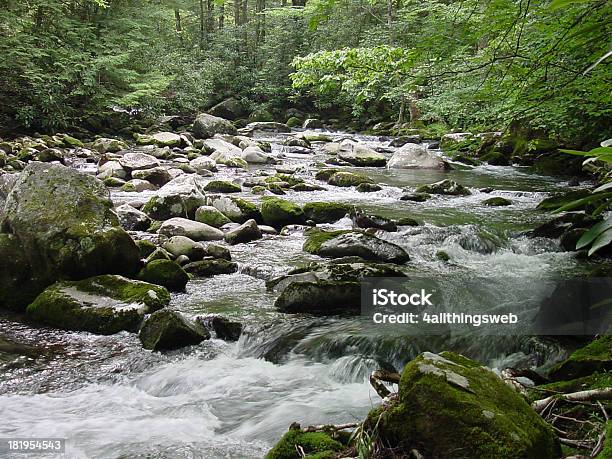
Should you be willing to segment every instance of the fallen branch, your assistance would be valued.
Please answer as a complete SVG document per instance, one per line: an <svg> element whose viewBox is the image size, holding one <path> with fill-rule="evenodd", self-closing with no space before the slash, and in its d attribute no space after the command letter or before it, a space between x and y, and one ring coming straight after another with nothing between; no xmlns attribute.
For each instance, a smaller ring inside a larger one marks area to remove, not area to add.
<svg viewBox="0 0 612 459"><path fill-rule="evenodd" d="M555 400L562 400L572 402L582 402L600 400L608 400L612 399L612 388L605 388L603 389L598 389L582 391L566 394L559 394L535 401L532 404L533 409L538 413L542 413L549 404Z"/></svg>
<svg viewBox="0 0 612 459"><path fill-rule="evenodd" d="M565 438L559 437L559 442L568 446L575 447L573 448L589 449L589 450L593 448L593 443L589 441L585 441L573 440Z"/></svg>
<svg viewBox="0 0 612 459"><path fill-rule="evenodd" d="M358 423L344 423L346 424L330 425L315 425L306 427L300 430L305 433L311 432L330 431L335 431L348 429L355 428L360 424Z"/></svg>
<svg viewBox="0 0 612 459"><path fill-rule="evenodd" d="M379 396L383 399L390 395L391 391L382 383L387 382L397 384L399 384L401 376L399 373L391 372L383 370L377 370L372 372L370 376L370 383Z"/></svg>

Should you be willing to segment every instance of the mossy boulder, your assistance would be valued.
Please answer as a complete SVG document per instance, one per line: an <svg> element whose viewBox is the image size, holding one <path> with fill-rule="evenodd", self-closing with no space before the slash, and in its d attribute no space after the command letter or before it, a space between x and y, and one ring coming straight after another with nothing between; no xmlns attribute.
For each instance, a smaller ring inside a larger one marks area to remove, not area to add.
<svg viewBox="0 0 612 459"><path fill-rule="evenodd" d="M326 181L327 182L331 177L332 176L338 172L339 172L339 170L334 168L323 168L325 169L321 169L315 173L315 178L318 180Z"/></svg>
<svg viewBox="0 0 612 459"><path fill-rule="evenodd" d="M38 296L27 308L27 316L35 321L68 330L86 331L99 334L113 334L123 330L136 331L145 314L155 311L167 305L171 299L168 291L163 287L114 275L102 275L78 281L64 281L55 283Z"/></svg>
<svg viewBox="0 0 612 459"><path fill-rule="evenodd" d="M113 274L132 275L140 268L140 255L136 244L120 225L107 189L100 181L90 176L57 164L31 163L20 175L7 198L0 226L0 231L14 235L22 249L28 265L32 268L32 278L42 289L59 279L81 279L101 274ZM28 304L21 304L23 309Z"/></svg>
<svg viewBox="0 0 612 459"><path fill-rule="evenodd" d="M193 218L197 208L207 203L204 194L205 179L194 174L184 174L179 176L167 183L143 206L142 211L155 220L166 220L173 217L186 217Z"/></svg>
<svg viewBox="0 0 612 459"><path fill-rule="evenodd" d="M264 223L275 228L281 228L290 224L300 224L304 222L304 213L301 207L289 201L273 197L264 197L262 201L260 212Z"/></svg>
<svg viewBox="0 0 612 459"><path fill-rule="evenodd" d="M202 113L196 117L193 126L193 133L196 138L206 139L212 137L216 134L226 134L233 135L237 134L237 129L227 120L219 117L204 113Z"/></svg>
<svg viewBox="0 0 612 459"><path fill-rule="evenodd" d="M318 315L327 315L342 312L358 313L360 309L361 297L361 287L358 282L350 281L338 281L316 280L312 281L294 282L284 288L275 302L275 307L284 313L308 313Z"/></svg>
<svg viewBox="0 0 612 459"><path fill-rule="evenodd" d="M492 371L471 360L456 354L445 352L438 355L426 352L409 363L403 370L399 386L399 398L383 408L378 408L370 414L368 422L377 424L376 434L380 443L386 445L395 452L408 452L414 448L426 457L458 458L513 458L552 459L560 456L560 448L552 429L529 405L522 396L506 384Z"/></svg>
<svg viewBox="0 0 612 459"><path fill-rule="evenodd" d="M572 353L569 358L553 367L548 375L554 381L573 379L589 375L595 372L612 371L612 335L604 335Z"/></svg>
<svg viewBox="0 0 612 459"><path fill-rule="evenodd" d="M169 291L184 291L189 278L188 274L176 263L169 260L160 259L149 262L138 274L138 278L143 281L166 287Z"/></svg>
<svg viewBox="0 0 612 459"><path fill-rule="evenodd" d="M244 199L226 196L210 197L210 204L213 206L232 221L239 223L244 223L250 219L254 219L258 222L262 221L261 213L256 205Z"/></svg>
<svg viewBox="0 0 612 459"><path fill-rule="evenodd" d="M154 243L148 240L140 240L136 241L136 244L139 250L141 258L145 258L152 254L156 249L157 247Z"/></svg>
<svg viewBox="0 0 612 459"><path fill-rule="evenodd" d="M163 309L152 314L144 323L139 333L140 340L144 348L157 351L178 349L187 346L198 344L205 340L209 339L210 335L204 327L197 323L188 319L178 312L173 310Z"/></svg>
<svg viewBox="0 0 612 459"><path fill-rule="evenodd" d="M218 315L210 315L212 316L198 317L196 320L204 325L208 329L212 329L215 333L217 338L229 341L237 341L242 333L243 327L241 323L233 321Z"/></svg>
<svg viewBox="0 0 612 459"><path fill-rule="evenodd" d="M225 234L225 239L229 244L233 245L241 243L245 243L260 239L262 238L262 233L259 227L254 219L250 219L245 222L237 227L232 229Z"/></svg>
<svg viewBox="0 0 612 459"><path fill-rule="evenodd" d="M46 285L42 282L34 276L32 268L24 250L16 236L9 234L0 234L0 308L5 308L13 310L21 310L35 298Z"/></svg>
<svg viewBox="0 0 612 459"><path fill-rule="evenodd" d="M507 206L512 205L512 201L508 199L501 197L492 197L482 201L482 204L486 206L493 207Z"/></svg>
<svg viewBox="0 0 612 459"><path fill-rule="evenodd" d="M436 194L458 196L463 196L471 194L470 190L464 186L450 179L446 179L441 181L426 185L423 185L417 188L416 193Z"/></svg>
<svg viewBox="0 0 612 459"><path fill-rule="evenodd" d="M297 117L293 116L294 117L290 117L286 122L286 125L291 128L293 128L300 127L302 123L301 119Z"/></svg>
<svg viewBox="0 0 612 459"><path fill-rule="evenodd" d="M307 220L311 220L317 223L332 223L337 221L344 217L351 209L351 206L343 203L333 202L310 202L305 204L303 208L304 215Z"/></svg>
<svg viewBox="0 0 612 459"><path fill-rule="evenodd" d="M330 177L328 181L329 184L334 186L345 187L357 186L364 183L368 183L372 184L374 180L364 175L355 173L347 172L337 172Z"/></svg>
<svg viewBox="0 0 612 459"><path fill-rule="evenodd" d="M219 228L226 224L232 221L222 213L216 208L212 206L200 206L196 211L195 216L195 220L198 222L207 224L216 228Z"/></svg>
<svg viewBox="0 0 612 459"><path fill-rule="evenodd" d="M218 180L214 180L216 181L212 181L205 185L204 190L209 192L218 193L232 193L241 192L241 188L238 184L226 181Z"/></svg>
<svg viewBox="0 0 612 459"><path fill-rule="evenodd" d="M383 190L381 186L377 184L367 183L362 183L356 186L356 191L363 193L375 192Z"/></svg>
<svg viewBox="0 0 612 459"><path fill-rule="evenodd" d="M300 459L304 457L298 453L298 445L307 456L305 457L311 459L317 458L320 459L327 457L333 457L335 452L336 453L345 447L339 441L335 440L328 434L324 432L310 432L304 433L298 428L291 428L266 455L264 459Z"/></svg>
<svg viewBox="0 0 612 459"><path fill-rule="evenodd" d="M501 166L509 166L510 162L508 158L500 152L493 151L483 155L480 159L490 165Z"/></svg>
<svg viewBox="0 0 612 459"><path fill-rule="evenodd" d="M209 277L222 274L230 274L235 272L239 269L237 263L223 259L207 259L190 263L184 266L184 271L197 277Z"/></svg>

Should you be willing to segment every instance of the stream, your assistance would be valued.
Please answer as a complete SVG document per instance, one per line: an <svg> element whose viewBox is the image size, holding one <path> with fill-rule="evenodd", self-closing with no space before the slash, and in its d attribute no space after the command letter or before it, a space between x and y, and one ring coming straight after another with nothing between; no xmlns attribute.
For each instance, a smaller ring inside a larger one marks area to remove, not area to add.
<svg viewBox="0 0 612 459"><path fill-rule="evenodd" d="M0 312L0 437L66 437L66 458L261 458L295 420L303 425L360 421L381 400L368 383L369 372L381 367L399 369L422 351L454 350L498 370L514 364L538 368L562 359L567 352L555 342L528 336L474 336L459 338L420 336L380 337L359 327L359 318L288 315L277 312L273 305L276 294L266 291L264 280L320 258L302 251L305 238L300 230L285 236L266 236L260 240L230 247L232 257L240 266L238 273L191 280L185 293L174 294L170 307L192 316L216 312L244 324L245 329L239 341L232 344L215 338L193 347L165 353L144 351L136 335L124 332L109 337L30 326L18 315ZM528 167L470 166L455 164L452 171L350 168L372 177L383 189L370 193L325 185L328 191L298 192L289 190L284 198L300 204L315 201L336 201L353 204L373 213L392 218L411 216L423 224L379 236L403 247L412 258L407 266L413 271L440 278L464 275L502 277L510 274L535 279L561 273L579 273L588 265L577 261L574 253L562 251L556 240L526 237L523 233L548 219L534 207L549 194L567 189L567 181L533 174ZM470 188L473 194L463 197L437 196L423 203L400 201L404 189L445 179L450 178ZM280 145L285 134L262 134L261 139L273 142L272 153L283 155L283 168L297 168L297 174L311 179L315 163L330 158L320 147L311 155L289 153ZM221 168L214 178L238 181L257 173L274 173L274 165L263 165L244 170ZM395 148L388 148L388 139L332 132L333 139L352 137L376 149L384 148L389 158ZM112 192L115 204L147 200L154 192L131 193ZM480 203L491 196L504 196L514 203L507 207L487 207ZM21 344L20 352L2 350L4 340ZM323 228L351 228L351 221L347 218ZM452 263L442 262L435 256L439 249L449 253ZM96 173L95 164L75 164L86 172ZM258 203L261 198L244 191L238 195ZM478 191L489 186L495 189L489 193Z"/></svg>

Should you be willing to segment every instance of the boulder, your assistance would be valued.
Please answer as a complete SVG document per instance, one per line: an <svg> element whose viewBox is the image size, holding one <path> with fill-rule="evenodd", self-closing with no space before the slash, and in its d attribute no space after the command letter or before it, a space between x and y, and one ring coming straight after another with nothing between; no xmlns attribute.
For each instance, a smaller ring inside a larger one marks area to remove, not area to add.
<svg viewBox="0 0 612 459"><path fill-rule="evenodd" d="M589 228L600 221L600 218L592 217L583 213L573 212L569 212L556 218L555 218L535 228L535 229L528 233L532 237L560 238L565 232L583 228Z"/></svg>
<svg viewBox="0 0 612 459"><path fill-rule="evenodd" d="M305 120L302 126L305 129L320 129L324 127L323 122L318 119L317 119L310 118Z"/></svg>
<svg viewBox="0 0 612 459"><path fill-rule="evenodd" d="M401 264L409 261L409 256L402 248L395 244L383 240L371 235L360 232L344 231L333 231L329 232L317 230L311 230L305 243L303 249L307 252L315 254L323 257L338 258L350 256L357 256L367 260Z"/></svg>
<svg viewBox="0 0 612 459"><path fill-rule="evenodd" d="M377 152L365 145L350 140L346 140L341 143L337 154L338 158L351 164L357 167L378 167L385 166L387 162L386 158L381 154Z"/></svg>
<svg viewBox="0 0 612 459"><path fill-rule="evenodd" d="M155 167L150 169L140 170L136 170L131 173L133 179L141 180L145 180L150 183L158 187L162 187L171 181L173 177L170 173L167 168L163 167Z"/></svg>
<svg viewBox="0 0 612 459"><path fill-rule="evenodd" d="M145 231L151 226L151 220L145 213L138 210L128 204L124 204L116 208L116 212L119 218L122 227L127 230L134 231Z"/></svg>
<svg viewBox="0 0 612 459"><path fill-rule="evenodd" d="M229 231L225 235L225 239L228 243L233 245L240 243L245 243L262 238L262 234L255 220L251 219L237 227Z"/></svg>
<svg viewBox="0 0 612 459"><path fill-rule="evenodd" d="M422 137L419 135L411 135L407 136L403 136L392 139L387 146L397 148L402 147L408 143L419 144L422 142Z"/></svg>
<svg viewBox="0 0 612 459"><path fill-rule="evenodd" d="M381 186L377 184L367 183L362 183L358 185L355 188L357 192L365 193L368 192L375 192L383 190Z"/></svg>
<svg viewBox="0 0 612 459"><path fill-rule="evenodd" d="M369 215L361 211L353 212L352 219L354 227L366 229L371 228L386 231L393 232L397 231L397 224L392 220L385 217L380 216L376 215Z"/></svg>
<svg viewBox="0 0 612 459"><path fill-rule="evenodd" d="M431 195L427 193L407 193L400 197L400 200L404 201L419 202L424 202L431 198Z"/></svg>
<svg viewBox="0 0 612 459"><path fill-rule="evenodd" d="M196 320L208 329L212 329L215 333L217 338L228 341L237 341L242 333L243 327L241 323L233 321L221 316L215 315L210 316L198 317Z"/></svg>
<svg viewBox="0 0 612 459"><path fill-rule="evenodd" d="M206 250L202 244L191 239L185 236L173 236L161 246L175 258L185 255L192 261L202 260L206 254Z"/></svg>
<svg viewBox="0 0 612 459"><path fill-rule="evenodd" d="M92 143L92 148L102 154L107 153L114 153L118 152L127 148L127 144L124 142L116 139L104 138L99 138Z"/></svg>
<svg viewBox="0 0 612 459"><path fill-rule="evenodd" d="M342 443L332 438L329 433L323 432L303 432L299 425L292 424L290 429L266 455L263 459L298 459L302 457L310 459L323 459L327 458L344 457L339 453L344 447ZM304 452L302 456L298 455L297 451Z"/></svg>
<svg viewBox="0 0 612 459"><path fill-rule="evenodd" d="M193 124L193 133L196 138L208 139L216 134L226 134L233 135L237 134L237 129L227 120L219 117L204 113L197 116Z"/></svg>
<svg viewBox="0 0 612 459"><path fill-rule="evenodd" d="M328 184L341 187L346 187L357 186L363 183L373 183L372 179L366 176L360 174L348 172L337 172L329 177Z"/></svg>
<svg viewBox="0 0 612 459"><path fill-rule="evenodd" d="M214 227L219 228L226 224L232 221L222 213L216 208L212 206L201 206L196 210L195 217L195 221L203 223Z"/></svg>
<svg viewBox="0 0 612 459"><path fill-rule="evenodd" d="M506 156L501 153L493 151L486 154L480 157L480 159L490 165L499 166L510 166L510 161Z"/></svg>
<svg viewBox="0 0 612 459"><path fill-rule="evenodd" d="M188 274L176 263L169 260L159 259L148 262L138 275L138 279L147 282L165 287L171 291L184 291L189 278Z"/></svg>
<svg viewBox="0 0 612 459"><path fill-rule="evenodd" d="M212 139L207 139L205 143L210 148L214 150L209 157L217 163L225 165L229 167L245 168L247 164L245 160L241 158L242 153L241 149L231 143L219 138L214 138Z"/></svg>
<svg viewBox="0 0 612 459"><path fill-rule="evenodd" d="M159 189L155 185L145 180L136 179L132 179L124 184L121 189L122 191L129 192L134 192L153 191Z"/></svg>
<svg viewBox="0 0 612 459"><path fill-rule="evenodd" d="M130 172L137 170L141 170L154 168L160 166L159 160L153 156L145 153L139 152L128 152L121 157L117 160L120 164L126 171Z"/></svg>
<svg viewBox="0 0 612 459"><path fill-rule="evenodd" d="M236 120L245 116L246 112L245 108L241 101L235 98L228 98L212 107L209 111L211 115L229 120Z"/></svg>
<svg viewBox="0 0 612 459"><path fill-rule="evenodd" d="M14 235L9 253L19 246L33 273L30 281L20 287L26 290L36 287L39 294L43 288L59 279L71 279L76 280L107 273L131 275L137 271L140 265L139 251L135 243L120 225L119 219L114 212L107 188L98 179L61 165L44 163L30 163L20 175L7 198L0 226L2 232ZM5 257L6 253L0 253L0 259Z"/></svg>
<svg viewBox="0 0 612 459"><path fill-rule="evenodd" d="M121 164L118 161L112 160L104 163L99 166L98 171L98 178L105 179L110 177L114 177L122 179L126 179L128 174Z"/></svg>
<svg viewBox="0 0 612 459"><path fill-rule="evenodd" d="M585 346L573 352L567 359L556 365L549 371L549 378L555 381L564 380L569 380L591 375L593 373L598 372L603 373L612 371L612 335L604 335Z"/></svg>
<svg viewBox="0 0 612 459"><path fill-rule="evenodd" d="M194 168L198 174L206 176L211 172L217 171L217 164L215 160L209 157L205 156L200 156L190 161L190 166Z"/></svg>
<svg viewBox="0 0 612 459"><path fill-rule="evenodd" d="M189 263L184 266L185 271L190 274L197 277L209 277L222 274L231 274L237 272L238 268L238 264L234 262L223 259L206 259Z"/></svg>
<svg viewBox="0 0 612 459"><path fill-rule="evenodd" d="M16 236L9 234L0 234L0 307L7 308L13 310L21 310L35 298L45 287L46 283L34 277L34 273L29 260L21 244Z"/></svg>
<svg viewBox="0 0 612 459"><path fill-rule="evenodd" d="M78 281L61 281L50 286L35 299L27 308L27 316L35 321L68 330L86 331L98 334L113 334L123 330L136 332L145 314L150 313L166 306L170 300L169 292L163 287L114 275L102 275Z"/></svg>
<svg viewBox="0 0 612 459"><path fill-rule="evenodd" d="M486 206L493 207L507 206L512 205L512 201L508 199L501 197L492 197L482 201L482 204Z"/></svg>
<svg viewBox="0 0 612 459"><path fill-rule="evenodd" d="M417 188L416 193L437 194L444 195L461 196L470 195L471 193L469 189L461 185L454 181L449 179L444 180L427 185L423 185Z"/></svg>
<svg viewBox="0 0 612 459"><path fill-rule="evenodd" d="M344 217L351 209L351 206L343 203L333 202L310 202L305 204L303 208L304 215L307 220L311 220L317 223L332 223L337 221Z"/></svg>
<svg viewBox="0 0 612 459"><path fill-rule="evenodd" d="M268 164L275 163L278 161L276 159L266 154L260 147L256 146L249 146L242 151L241 156L243 160L250 164Z"/></svg>
<svg viewBox="0 0 612 459"><path fill-rule="evenodd" d="M204 188L205 191L215 193L236 193L242 191L241 186L235 183L221 180L215 180L206 184Z"/></svg>
<svg viewBox="0 0 612 459"><path fill-rule="evenodd" d="M144 323L139 333L139 338L144 348L156 351L178 349L187 346L198 344L205 340L209 339L210 335L204 327L186 318L180 312L164 309L152 314Z"/></svg>
<svg viewBox="0 0 612 459"><path fill-rule="evenodd" d="M204 223L199 222L179 217L174 217L164 222L159 229L158 233L171 237L174 236L184 236L196 241L206 241L219 240L223 239L223 232L218 229Z"/></svg>
<svg viewBox="0 0 612 459"><path fill-rule="evenodd" d="M264 223L278 229L290 224L300 224L305 221L304 214L301 208L297 205L289 201L274 197L263 197L260 210L262 217Z"/></svg>
<svg viewBox="0 0 612 459"><path fill-rule="evenodd" d="M438 169L443 170L448 168L447 163L441 158L433 152L418 144L411 143L407 143L393 154L386 166L391 169Z"/></svg>
<svg viewBox="0 0 612 459"><path fill-rule="evenodd" d="M191 217L195 214L195 210L206 203L203 189L206 183L203 178L195 175L181 175L164 185L143 207L141 210L155 220L165 220L174 217Z"/></svg>
<svg viewBox="0 0 612 459"><path fill-rule="evenodd" d="M152 135L151 134L151 138L156 145L162 147L166 146L171 147L180 147L182 143L182 139L180 135L172 132L159 132Z"/></svg>
<svg viewBox="0 0 612 459"><path fill-rule="evenodd" d="M375 430L378 440L396 455L407 455L414 448L424 457L455 458L532 458L553 459L561 456L560 446L552 429L529 405L524 398L489 369L460 355L444 352L439 355L425 352L409 363L403 370L399 385L399 396L370 412L366 424L368 429Z"/></svg>
<svg viewBox="0 0 612 459"><path fill-rule="evenodd" d="M270 121L260 121L258 122L253 122L246 125L245 131L252 132L259 131L263 132L286 133L291 132L291 128L289 128L286 124Z"/></svg>
<svg viewBox="0 0 612 459"><path fill-rule="evenodd" d="M254 219L259 222L261 219L261 215L259 210L256 205L243 199L227 196L216 196L209 199L210 203L233 222L242 223L250 219Z"/></svg>

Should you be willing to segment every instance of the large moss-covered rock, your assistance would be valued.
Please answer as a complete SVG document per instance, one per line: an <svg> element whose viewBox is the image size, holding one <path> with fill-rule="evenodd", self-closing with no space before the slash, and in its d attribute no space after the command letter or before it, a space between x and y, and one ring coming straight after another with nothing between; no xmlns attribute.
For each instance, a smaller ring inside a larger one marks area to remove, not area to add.
<svg viewBox="0 0 612 459"><path fill-rule="evenodd" d="M357 167L376 167L385 166L387 163L385 156L373 150L366 145L349 140L345 140L340 144L338 152L338 158L351 164Z"/></svg>
<svg viewBox="0 0 612 459"><path fill-rule="evenodd" d="M185 174L177 177L166 184L143 206L142 211L155 220L166 220L173 217L193 217L197 208L205 204L204 188L206 183L203 178L193 174Z"/></svg>
<svg viewBox="0 0 612 459"><path fill-rule="evenodd" d="M572 353L569 358L552 368L549 375L552 380L567 380L586 376L596 372L612 371L612 335L604 335Z"/></svg>
<svg viewBox="0 0 612 459"><path fill-rule="evenodd" d="M198 115L193 124L193 132L196 137L206 139L212 137L216 134L228 134L233 135L237 134L237 129L228 121L222 118L208 114L204 113Z"/></svg>
<svg viewBox="0 0 612 459"><path fill-rule="evenodd" d="M222 274L230 274L236 272L238 269L238 264L234 262L223 259L208 259L190 263L184 266L185 271L197 277L209 277Z"/></svg>
<svg viewBox="0 0 612 459"><path fill-rule="evenodd" d="M1 231L15 236L31 269L34 283L44 287L59 279L81 279L105 273L132 275L138 270L140 263L139 251L133 240L121 227L106 188L100 181L90 176L57 164L31 163L21 174L7 198L1 224ZM22 304L23 309L28 304Z"/></svg>
<svg viewBox="0 0 612 459"><path fill-rule="evenodd" d="M228 98L217 104L210 109L209 113L214 116L230 120L235 120L240 118L246 115L246 111L244 106L241 101L235 98Z"/></svg>
<svg viewBox="0 0 612 459"><path fill-rule="evenodd" d="M304 222L304 214L301 207L289 201L273 197L264 197L262 201L260 212L264 223L273 227L278 228L291 224L300 224Z"/></svg>
<svg viewBox="0 0 612 459"><path fill-rule="evenodd" d="M359 174L348 172L337 172L330 176L328 182L331 185L342 187L346 187L357 186L364 183L373 183L372 179L366 176Z"/></svg>
<svg viewBox="0 0 612 459"><path fill-rule="evenodd" d="M403 370L399 387L399 398L383 408L378 408L371 412L368 421L373 428L376 424L376 433L380 443L384 444L395 452L408 452L414 448L426 457L467 459L480 458L511 458L552 459L560 456L560 448L552 430L515 390L507 385L489 369L460 355L444 352L439 355L426 352L409 363Z"/></svg>
<svg viewBox="0 0 612 459"><path fill-rule="evenodd" d="M401 264L409 261L409 255L399 246L365 233L353 231L334 231L330 232L315 230L311 230L303 247L305 251L324 257L337 258L352 256L360 257L366 260Z"/></svg>
<svg viewBox="0 0 612 459"><path fill-rule="evenodd" d="M232 182L220 180L214 180L205 185L204 190L209 192L218 193L235 193L241 191L241 187L237 184Z"/></svg>
<svg viewBox="0 0 612 459"><path fill-rule="evenodd" d="M471 194L470 190L464 186L450 179L446 179L441 181L426 185L423 185L417 188L416 192L419 193L436 194L458 196L463 196Z"/></svg>
<svg viewBox="0 0 612 459"><path fill-rule="evenodd" d="M232 221L222 213L216 208L212 206L201 206L196 210L195 217L195 221L203 223L214 227L219 228L226 224Z"/></svg>
<svg viewBox="0 0 612 459"><path fill-rule="evenodd" d="M343 444L332 438L325 432L310 432L304 433L298 428L291 428L266 455L264 459L301 459L303 457L298 451L298 447L307 455L306 458L313 459L322 459L335 457L335 453L343 449Z"/></svg>
<svg viewBox="0 0 612 459"><path fill-rule="evenodd" d="M148 262L138 275L140 280L165 287L171 291L184 291L189 278L188 274L176 263L172 261L163 259L159 259Z"/></svg>
<svg viewBox="0 0 612 459"><path fill-rule="evenodd" d="M338 281L316 280L315 281L293 282L285 288L275 302L275 307L284 313L309 313L319 315L326 315L341 312L349 312L356 313L360 310L361 294L361 287L359 283L350 281Z"/></svg>
<svg viewBox="0 0 612 459"><path fill-rule="evenodd" d="M46 285L33 276L33 271L29 261L19 241L16 236L8 234L0 234L0 308L5 308L15 310L21 310L35 298Z"/></svg>
<svg viewBox="0 0 612 459"><path fill-rule="evenodd" d="M214 196L209 198L210 204L231 220L238 223L243 223L251 219L261 222L261 213L255 204L240 198L225 196Z"/></svg>
<svg viewBox="0 0 612 459"><path fill-rule="evenodd" d="M204 327L186 318L177 311L163 309L152 314L144 323L139 333L139 337L142 344L145 349L154 350L172 350L191 345L198 344L205 340L210 338L210 335Z"/></svg>
<svg viewBox="0 0 612 459"><path fill-rule="evenodd" d="M351 206L343 203L333 202L310 202L304 205L303 210L306 219L314 221L316 223L332 223L337 221L342 218L351 210Z"/></svg>
<svg viewBox="0 0 612 459"><path fill-rule="evenodd" d="M27 308L27 316L34 320L62 329L84 331L100 334L112 334L123 330L136 331L145 314L155 311L167 305L171 299L168 291L163 287L114 275L102 275L78 281L64 281L55 283L38 296Z"/></svg>

